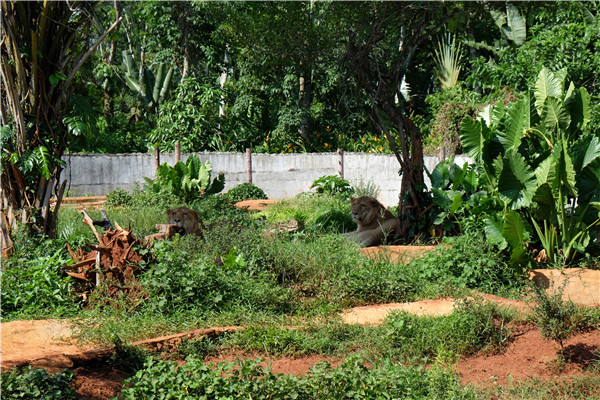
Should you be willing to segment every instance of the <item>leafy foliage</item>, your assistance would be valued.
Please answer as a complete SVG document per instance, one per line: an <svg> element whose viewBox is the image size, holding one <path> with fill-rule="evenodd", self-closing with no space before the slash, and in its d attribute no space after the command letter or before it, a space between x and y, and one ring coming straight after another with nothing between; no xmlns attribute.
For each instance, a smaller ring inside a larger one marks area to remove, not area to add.
<svg viewBox="0 0 600 400"><path fill-rule="evenodd" d="M65 249L63 242L55 240L40 240L34 240L27 243L15 242L18 254L3 261L1 278L2 290L2 301L1 306L3 319L33 317L42 315L47 318L51 316L60 317L71 315L77 311L78 307L74 301L72 294L71 279L63 273L60 267L69 263L71 259ZM23 245L23 253L18 249Z"/></svg>
<svg viewBox="0 0 600 400"><path fill-rule="evenodd" d="M441 353L473 354L485 347L498 348L504 344L509 335L508 330L501 325L494 324L494 319L501 317L491 305L470 301L466 301L458 305L457 310L447 317L430 317L416 316L407 312L395 312L386 319L384 328L386 341L390 341L389 345L405 357L420 357L435 356Z"/></svg>
<svg viewBox="0 0 600 400"><path fill-rule="evenodd" d="M336 175L330 175L326 176L323 176L315 180L312 184L310 188L315 190L316 194L322 194L332 196L340 196L347 199L354 194L354 190L350 183L346 180Z"/></svg>
<svg viewBox="0 0 600 400"><path fill-rule="evenodd" d="M44 369L34 369L30 366L23 371L14 370L9 372L3 372L1 379L1 389L2 397L6 399L34 399L65 400L76 399L76 391L72 388L73 372L66 370L62 372L57 372L51 375Z"/></svg>
<svg viewBox="0 0 600 400"><path fill-rule="evenodd" d="M438 71L438 79L440 82L442 89L447 89L452 88L457 85L461 67L460 68L461 43L457 41L456 37L449 33L444 39L444 41L438 41L438 47L435 51L435 60Z"/></svg>
<svg viewBox="0 0 600 400"><path fill-rule="evenodd" d="M260 188L252 183L247 182L238 185L226 192L223 196L226 200L232 203L236 203L240 201L247 200L253 200L266 199L268 198L264 191Z"/></svg>
<svg viewBox="0 0 600 400"><path fill-rule="evenodd" d="M151 110L156 110L165 100L169 92L172 80L173 72L172 66L167 72L165 63L160 63L155 74L147 67L142 70L138 68L130 51L125 49L123 52L123 61L124 79L128 87L138 96L143 100L146 107Z"/></svg>
<svg viewBox="0 0 600 400"><path fill-rule="evenodd" d="M292 375L274 374L258 365L261 360L251 360L234 363L204 364L201 359L189 357L184 365L178 368L174 362L154 361L147 362L146 369L140 371L132 378L128 380L129 387L120 394L119 399L132 399L152 397L159 399L175 398L190 399L202 397L239 399L251 397L258 399L278 398L303 399L325 399L355 397L363 399L379 399L382 395L397 398L409 396L416 399L436 397L471 398L469 393L459 388L458 381L454 374L441 363L430 370L424 370L418 367L405 367L400 364L387 361L375 364L369 368L365 365L366 361L359 358L350 358L341 366L333 368L327 363L317 364L306 377L297 377Z"/></svg>
<svg viewBox="0 0 600 400"><path fill-rule="evenodd" d="M481 165L492 195L497 195L506 208L512 209L504 215L503 222L488 218L487 231L494 242L504 248L508 244L512 253L511 262L515 266L527 263L526 246L533 228L526 220L530 219L543 246L549 263L571 263L577 254L584 253L591 240L590 230L600 222L592 208L600 208L600 193L591 187L598 187L599 180L595 173L600 165L600 151L598 135L587 129L590 118L587 92L585 88L575 89L574 84L565 85L566 70L555 73L543 68L538 75L535 92L522 98L506 107L499 103L474 123L465 117L461 130L461 139L466 152ZM507 242L500 240L499 231Z"/></svg>
<svg viewBox="0 0 600 400"><path fill-rule="evenodd" d="M549 295L541 285L535 284L531 286L535 295L536 303L533 308L536 323L540 328L543 339L552 340L559 344L562 350L564 347L564 341L574 334L577 327L576 323L577 307L570 301L565 303L562 299L564 287L555 288L555 292Z"/></svg>
<svg viewBox="0 0 600 400"><path fill-rule="evenodd" d="M156 172L156 177L152 180L146 177L144 178L146 182L145 189L155 193L165 190L170 193L186 202L192 202L206 195L210 195L220 192L224 187L224 174L219 174L219 176L211 181L212 166L208 160L203 165L197 155L190 155L185 163L179 160L173 167L165 163L160 165Z"/></svg>

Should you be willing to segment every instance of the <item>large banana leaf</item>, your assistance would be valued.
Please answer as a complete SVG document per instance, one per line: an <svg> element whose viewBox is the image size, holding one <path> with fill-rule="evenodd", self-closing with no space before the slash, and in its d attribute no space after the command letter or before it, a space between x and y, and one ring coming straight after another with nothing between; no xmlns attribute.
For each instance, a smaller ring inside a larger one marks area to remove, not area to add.
<svg viewBox="0 0 600 400"><path fill-rule="evenodd" d="M528 207L531 203L534 194L537 187L537 181L535 175L528 166L523 158L517 152L510 150L505 155L503 162L503 166L498 183L498 190L502 201L513 209L518 209L524 207Z"/></svg>
<svg viewBox="0 0 600 400"><path fill-rule="evenodd" d="M525 221L519 213L513 210L509 210L505 218L502 234L511 248L522 247L530 239L531 234Z"/></svg>
<svg viewBox="0 0 600 400"><path fill-rule="evenodd" d="M507 18L506 20L507 24L502 27L502 31L505 36L512 41L518 46L522 45L526 39L526 24L524 16L521 15L518 10L515 6L511 4L507 4L507 12L506 14Z"/></svg>
<svg viewBox="0 0 600 400"><path fill-rule="evenodd" d="M542 115L545 102L547 97L554 97L558 99L562 97L562 83L556 75L546 68L544 67L537 76L535 95L536 100L535 104L539 115Z"/></svg>
<svg viewBox="0 0 600 400"><path fill-rule="evenodd" d="M600 158L600 137L596 136L587 135L582 137L569 147L569 155L571 156L574 165L577 172L583 171L585 169L596 160Z"/></svg>
<svg viewBox="0 0 600 400"><path fill-rule="evenodd" d="M552 192L550 184L546 182L540 185L536 191L533 198L534 203L533 212L534 217L539 220L546 220L552 217L555 217L557 212L556 205L556 201L554 196Z"/></svg>
<svg viewBox="0 0 600 400"><path fill-rule="evenodd" d="M508 243L504 237L502 233L504 226L504 221L491 217L485 220L485 225L484 229L486 234L486 237L490 243L497 246L499 250L504 250L508 245Z"/></svg>

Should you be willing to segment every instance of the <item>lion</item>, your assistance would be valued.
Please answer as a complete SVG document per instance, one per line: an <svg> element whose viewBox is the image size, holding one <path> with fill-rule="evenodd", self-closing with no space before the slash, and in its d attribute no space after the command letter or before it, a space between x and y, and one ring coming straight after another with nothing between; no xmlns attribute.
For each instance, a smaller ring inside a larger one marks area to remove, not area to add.
<svg viewBox="0 0 600 400"><path fill-rule="evenodd" d="M178 208L168 209L167 212L168 220L168 224L174 224L183 229L183 234L187 234L200 235L200 231L199 226L200 222L199 215L198 211L190 209L186 207L176 207Z"/></svg>
<svg viewBox="0 0 600 400"><path fill-rule="evenodd" d="M352 219L358 226L356 231L347 233L346 236L357 242L363 247L375 246L379 244L389 235L397 231L399 224L398 219L375 198L367 196L362 196L357 198L352 197L350 209L352 214Z"/></svg>

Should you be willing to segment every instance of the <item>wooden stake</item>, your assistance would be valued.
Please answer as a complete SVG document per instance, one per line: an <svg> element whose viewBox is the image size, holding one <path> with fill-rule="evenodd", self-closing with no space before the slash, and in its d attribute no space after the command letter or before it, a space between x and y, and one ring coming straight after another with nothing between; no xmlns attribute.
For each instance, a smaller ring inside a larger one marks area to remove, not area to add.
<svg viewBox="0 0 600 400"><path fill-rule="evenodd" d="M246 148L246 152L247 172L247 181L248 183L252 183L252 155L251 150L250 148Z"/></svg>

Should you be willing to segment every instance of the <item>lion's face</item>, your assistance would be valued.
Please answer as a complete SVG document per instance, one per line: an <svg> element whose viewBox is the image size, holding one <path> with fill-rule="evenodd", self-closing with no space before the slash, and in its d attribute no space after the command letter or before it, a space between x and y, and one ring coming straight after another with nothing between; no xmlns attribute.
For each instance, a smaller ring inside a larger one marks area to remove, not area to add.
<svg viewBox="0 0 600 400"><path fill-rule="evenodd" d="M366 196L355 198L351 198L351 202L350 209L352 214L352 218L354 222L358 225L367 225L377 218L382 206L376 199Z"/></svg>
<svg viewBox="0 0 600 400"><path fill-rule="evenodd" d="M198 234L198 229L199 219L198 212L190 209L186 207L179 207L173 209L167 210L168 224L175 224L180 227L184 229L184 234Z"/></svg>

